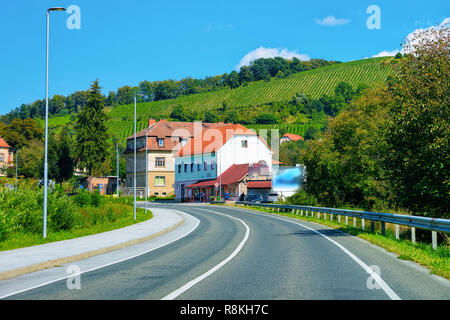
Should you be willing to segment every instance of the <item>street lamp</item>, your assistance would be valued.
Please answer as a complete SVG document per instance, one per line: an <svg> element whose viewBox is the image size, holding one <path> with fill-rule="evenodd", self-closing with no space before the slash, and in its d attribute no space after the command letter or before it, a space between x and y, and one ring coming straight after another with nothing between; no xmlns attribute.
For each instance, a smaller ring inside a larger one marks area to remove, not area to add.
<svg viewBox="0 0 450 320"><path fill-rule="evenodd" d="M64 11L67 9L60 7L53 7L48 9L47 8L46 21L46 85L45 83L46 88L45 97L46 101L45 110L45 150L44 173L44 188L43 211L43 238L46 238L47 234L47 195L48 173L48 79L49 45L49 19L50 11Z"/></svg>

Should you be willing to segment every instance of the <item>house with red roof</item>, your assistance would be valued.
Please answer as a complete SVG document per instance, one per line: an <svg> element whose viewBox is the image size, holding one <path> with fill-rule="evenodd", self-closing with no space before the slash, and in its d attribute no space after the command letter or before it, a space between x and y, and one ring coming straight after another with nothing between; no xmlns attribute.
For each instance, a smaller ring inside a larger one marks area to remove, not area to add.
<svg viewBox="0 0 450 320"><path fill-rule="evenodd" d="M283 142L294 141L304 140L303 137L302 137L299 135L287 133L283 135L283 136L280 140L280 144L285 143Z"/></svg>
<svg viewBox="0 0 450 320"><path fill-rule="evenodd" d="M0 175L4 176L5 174L4 169L8 167L14 166L14 150L1 136L0 139Z"/></svg>
<svg viewBox="0 0 450 320"><path fill-rule="evenodd" d="M149 119L148 127L136 133L136 191L139 196L145 196L146 176L148 180L148 196L169 196L174 194L175 172L175 162L174 155L185 146L194 146L188 142L196 136L200 137L205 130L219 128L228 126L228 124L220 123L181 122ZM127 167L126 186L128 191L132 192L134 188L134 135L127 138L127 146L125 152Z"/></svg>
<svg viewBox="0 0 450 320"><path fill-rule="evenodd" d="M229 200L238 200L241 195L247 193L246 184L248 177L249 166L256 163L272 164L272 152L265 140L260 137L253 131L239 124L217 124L217 126L209 128L204 128L185 144L175 155L175 197L181 201L207 201L212 197L222 196L223 200L227 194Z"/></svg>

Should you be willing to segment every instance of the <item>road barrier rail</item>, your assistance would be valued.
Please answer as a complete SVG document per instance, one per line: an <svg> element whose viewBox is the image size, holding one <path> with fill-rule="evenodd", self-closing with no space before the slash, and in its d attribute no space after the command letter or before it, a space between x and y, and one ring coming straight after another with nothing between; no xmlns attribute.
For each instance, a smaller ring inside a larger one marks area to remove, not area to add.
<svg viewBox="0 0 450 320"><path fill-rule="evenodd" d="M328 213L331 221L336 214L339 223L341 215L346 217L346 224L348 224L348 217L352 217L354 226L356 227L356 218L360 218L362 229L365 229L365 220L371 221L371 231L374 232L375 227L373 222L377 221L381 222L381 232L385 236L385 223L395 224L396 228L396 238L399 239L399 225L407 226L411 228L411 242L416 243L415 228L423 229L432 231L432 247L437 250L437 232L450 233L450 219L432 218L418 216L376 212L341 209L295 205L290 205L263 203L259 203L243 201L238 201L236 204L247 206L263 207L268 208L272 208L272 211L277 210L287 211L297 215L306 216L316 216L320 219L322 213L325 220Z"/></svg>

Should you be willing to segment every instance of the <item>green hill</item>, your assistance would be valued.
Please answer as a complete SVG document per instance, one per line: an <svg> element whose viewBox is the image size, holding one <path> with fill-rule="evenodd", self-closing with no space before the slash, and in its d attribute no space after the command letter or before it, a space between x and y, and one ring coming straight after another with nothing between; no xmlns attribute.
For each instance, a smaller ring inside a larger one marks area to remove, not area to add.
<svg viewBox="0 0 450 320"><path fill-rule="evenodd" d="M248 107L280 101L289 101L296 93L303 93L309 95L313 98L317 98L324 94L332 94L336 86L343 81L349 83L355 89L360 82L372 86L385 81L388 75L393 72L388 62L391 58L374 58L344 63L336 64L296 74L290 76L286 78L255 82L235 89L222 89L218 91L183 96L173 99L137 104L137 111L138 130L144 128L148 118L157 117L168 117L175 106L181 105L191 110L203 111L220 108L224 101L228 106L239 107ZM112 135L122 140L133 133L134 105L122 105L114 108L108 114L110 118L108 125Z"/></svg>
<svg viewBox="0 0 450 320"><path fill-rule="evenodd" d="M303 93L317 99L324 94L332 95L336 86L341 82L346 82L355 88L361 83L371 86L383 83L393 71L389 63L393 58L374 58L336 64L295 74L286 78L267 81L252 82L247 85L234 89L225 88L217 91L181 96L175 99L157 101L137 104L137 119L138 125L137 130L143 129L146 125L149 118L168 118L174 107L180 105L190 110L206 111L220 108L224 102L230 107L239 108L253 107L275 102L291 100L297 93ZM121 140L133 134L134 112L134 105L122 105L106 109L109 119L107 125L112 137ZM289 132L303 135L308 128L308 124L291 125L281 124L265 127L284 129ZM70 116L49 118L49 127L56 129L61 126L71 125ZM252 128L259 126L248 126Z"/></svg>

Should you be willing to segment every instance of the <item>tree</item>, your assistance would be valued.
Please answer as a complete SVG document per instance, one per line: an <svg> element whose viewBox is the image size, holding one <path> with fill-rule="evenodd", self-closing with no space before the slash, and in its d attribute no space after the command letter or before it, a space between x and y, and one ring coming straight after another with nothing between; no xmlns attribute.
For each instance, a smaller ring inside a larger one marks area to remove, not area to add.
<svg viewBox="0 0 450 320"><path fill-rule="evenodd" d="M399 205L408 208L416 214L445 218L449 217L450 195L450 181L448 177L450 170L450 58L450 30L447 26L441 28L432 28L419 32L404 44L404 49L408 54L395 64L396 71L395 76L389 81L389 92L393 102L390 106L390 124L386 134L387 145L385 166Z"/></svg>
<svg viewBox="0 0 450 320"><path fill-rule="evenodd" d="M19 149L29 144L33 140L38 140L42 141L44 136L44 131L39 127L38 123L34 120L29 118L29 119L22 120L17 118L12 120L10 124L4 125L0 125L0 136L4 138L7 143L14 148Z"/></svg>
<svg viewBox="0 0 450 320"><path fill-rule="evenodd" d="M27 178L40 178L43 174L43 166L42 166L44 151L44 143L40 140L33 140L29 141L28 145L24 147L20 150L20 155L18 159L18 174Z"/></svg>
<svg viewBox="0 0 450 320"><path fill-rule="evenodd" d="M232 89L239 87L240 83L239 80L239 75L236 71L232 71L228 76L226 82L228 86Z"/></svg>
<svg viewBox="0 0 450 320"><path fill-rule="evenodd" d="M342 96L344 99L346 103L350 102L354 94L352 86L345 82L340 82L336 88L335 89L335 94L338 98L338 96Z"/></svg>
<svg viewBox="0 0 450 320"><path fill-rule="evenodd" d="M187 111L184 106L180 105L176 105L170 115L171 118L175 120L182 121L188 121L189 117L187 113Z"/></svg>
<svg viewBox="0 0 450 320"><path fill-rule="evenodd" d="M204 122L209 123L215 123L219 121L219 118L216 112L212 111L207 111L205 114Z"/></svg>
<svg viewBox="0 0 450 320"><path fill-rule="evenodd" d="M57 144L57 159L58 157L57 164L59 170L58 174L56 178L56 182L61 183L69 179L73 176L74 168L75 163L72 154L72 143L70 135L68 129L64 128L59 136L59 140Z"/></svg>
<svg viewBox="0 0 450 320"><path fill-rule="evenodd" d="M276 124L278 121L277 117L274 114L270 113L264 113L260 114L256 117L255 122L258 124Z"/></svg>
<svg viewBox="0 0 450 320"><path fill-rule="evenodd" d="M77 123L75 127L77 134L75 146L75 157L80 168L84 168L88 171L89 175L92 175L92 169L97 165L105 161L108 149L107 142L108 138L106 124L106 115L103 110L105 101L104 97L101 93L98 80L95 80L92 84L89 90L89 97L86 105L78 115Z"/></svg>

